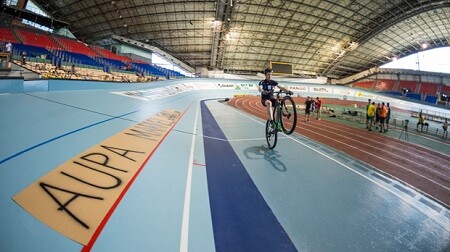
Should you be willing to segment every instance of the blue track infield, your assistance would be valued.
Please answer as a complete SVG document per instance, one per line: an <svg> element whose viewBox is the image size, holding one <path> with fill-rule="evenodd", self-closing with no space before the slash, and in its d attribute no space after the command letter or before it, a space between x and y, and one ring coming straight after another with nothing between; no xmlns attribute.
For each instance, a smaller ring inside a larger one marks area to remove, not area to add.
<svg viewBox="0 0 450 252"><path fill-rule="evenodd" d="M212 218L215 242L217 251L296 251L295 247L259 191L229 143L225 141L225 136L209 110L203 100L201 106L205 153L205 157Z"/></svg>

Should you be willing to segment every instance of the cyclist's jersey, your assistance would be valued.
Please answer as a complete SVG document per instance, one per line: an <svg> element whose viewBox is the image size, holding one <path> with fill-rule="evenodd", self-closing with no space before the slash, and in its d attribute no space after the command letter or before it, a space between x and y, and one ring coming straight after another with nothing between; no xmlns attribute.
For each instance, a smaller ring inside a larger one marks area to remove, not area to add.
<svg viewBox="0 0 450 252"><path fill-rule="evenodd" d="M262 86L262 90L269 91L273 91L274 89L278 84L279 83L273 80L269 80L263 79L265 80L260 81L259 86ZM261 98L264 99L272 99L273 95L271 94L262 94Z"/></svg>

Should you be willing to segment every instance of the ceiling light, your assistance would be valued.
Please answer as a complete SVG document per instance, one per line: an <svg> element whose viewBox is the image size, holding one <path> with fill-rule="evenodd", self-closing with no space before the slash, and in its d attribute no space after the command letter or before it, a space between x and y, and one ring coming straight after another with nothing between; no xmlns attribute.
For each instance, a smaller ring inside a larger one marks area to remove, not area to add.
<svg viewBox="0 0 450 252"><path fill-rule="evenodd" d="M359 43L354 41L350 42L348 44L348 50L352 51L356 49L359 45Z"/></svg>
<svg viewBox="0 0 450 252"><path fill-rule="evenodd" d="M428 44L426 43L424 43L420 46L422 46L422 49L424 49L428 48Z"/></svg>
<svg viewBox="0 0 450 252"><path fill-rule="evenodd" d="M212 26L214 28L219 26L223 23L219 20L214 21L211 23L213 23Z"/></svg>

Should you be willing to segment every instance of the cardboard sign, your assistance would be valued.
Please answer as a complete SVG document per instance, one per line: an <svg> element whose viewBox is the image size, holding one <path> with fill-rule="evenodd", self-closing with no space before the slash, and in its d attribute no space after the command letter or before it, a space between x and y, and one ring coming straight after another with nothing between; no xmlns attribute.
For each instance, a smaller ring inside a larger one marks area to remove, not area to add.
<svg viewBox="0 0 450 252"><path fill-rule="evenodd" d="M182 115L182 112L166 110L142 122L119 133L94 146L61 165L42 177L13 197L14 201L39 220L69 238L82 244L86 245L110 211L115 208L126 190L133 181L156 148Z"/></svg>

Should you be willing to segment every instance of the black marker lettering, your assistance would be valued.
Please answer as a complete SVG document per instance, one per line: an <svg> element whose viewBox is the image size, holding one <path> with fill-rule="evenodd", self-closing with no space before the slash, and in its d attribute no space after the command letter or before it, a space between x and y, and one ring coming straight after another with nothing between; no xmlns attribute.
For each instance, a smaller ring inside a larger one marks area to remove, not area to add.
<svg viewBox="0 0 450 252"><path fill-rule="evenodd" d="M128 135L133 136L140 138L146 139L152 141L156 141L156 139L152 138L152 135L155 135L153 134L151 134L147 132L140 131L133 129L131 129L129 130L137 133L135 134L127 132L124 134Z"/></svg>
<svg viewBox="0 0 450 252"><path fill-rule="evenodd" d="M128 159L135 162L137 161L127 156L128 153L131 152L142 154L145 154L145 152L136 151L132 150L125 149L114 147L106 146L102 145L100 146L112 152ZM117 151L118 150L120 151Z"/></svg>
<svg viewBox="0 0 450 252"><path fill-rule="evenodd" d="M81 159L82 159L86 161L98 164L102 166L110 168L116 170L124 172L128 172L125 170L124 170L110 166L108 165L109 159L110 158L106 155L101 153L91 153L81 157ZM104 161L102 162L100 162L87 158L92 156L98 156L103 157Z"/></svg>
<svg viewBox="0 0 450 252"><path fill-rule="evenodd" d="M42 182L39 184L44 191L57 203L59 207L58 210L66 212L69 216L85 228L89 230L89 226L81 220L67 208L69 204L79 197L83 197L100 200L103 200L103 198L84 194L79 193L53 186ZM69 200L65 203L64 204L57 199L55 195L54 195L50 192L49 188L61 191L73 195Z"/></svg>
<svg viewBox="0 0 450 252"><path fill-rule="evenodd" d="M78 181L91 186L102 189L110 189L115 188L121 185L122 182L120 178L113 175L88 166L75 161L74 163L79 165L88 169L90 169L109 176L115 179L116 181L115 185L112 185L107 187L93 184L69 174L63 171L60 173L71 178ZM103 179L100 181L104 181Z"/></svg>

